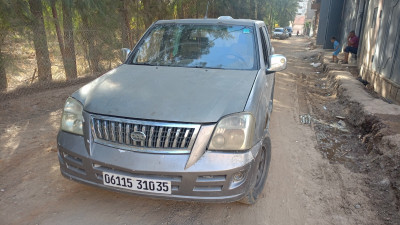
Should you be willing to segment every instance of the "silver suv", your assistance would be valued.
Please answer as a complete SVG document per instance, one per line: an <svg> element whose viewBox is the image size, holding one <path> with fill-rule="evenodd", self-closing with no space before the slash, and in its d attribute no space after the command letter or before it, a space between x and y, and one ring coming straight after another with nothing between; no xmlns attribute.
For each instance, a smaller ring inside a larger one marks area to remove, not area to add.
<svg viewBox="0 0 400 225"><path fill-rule="evenodd" d="M285 28L275 28L273 32L273 38L280 39L285 39L289 37L290 36L288 30Z"/></svg>
<svg viewBox="0 0 400 225"><path fill-rule="evenodd" d="M271 146L268 128L272 108L275 72L286 68L286 58L280 55L274 55L267 29L262 21L223 19L189 19L184 20L158 21L149 28L132 52L128 53L125 63L79 89L68 98L65 105L57 141L61 173L69 179L120 192L171 199L227 202L240 200L253 205L263 189L267 175L271 156Z"/></svg>

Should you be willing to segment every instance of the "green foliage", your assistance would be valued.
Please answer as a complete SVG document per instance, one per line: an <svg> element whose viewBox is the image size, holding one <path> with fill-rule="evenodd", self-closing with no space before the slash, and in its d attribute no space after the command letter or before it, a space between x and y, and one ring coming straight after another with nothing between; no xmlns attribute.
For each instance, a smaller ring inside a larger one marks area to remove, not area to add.
<svg viewBox="0 0 400 225"><path fill-rule="evenodd" d="M144 32L153 22L163 19L204 18L208 3L208 18L217 18L221 16L230 16L236 18L264 20L271 30L277 22L281 26L286 26L294 19L298 5L298 0L33 0L41 3L43 10L42 14L44 22L48 45L50 49L52 64L54 59L53 54L59 52L56 42L61 40L57 35L55 24L59 24L59 28L64 32L63 7L64 3L72 7L72 20L73 38L76 51L78 67L82 67L82 56L86 62L85 70L80 69L78 73L90 72L95 73L103 72L120 63L120 48L125 47L132 48ZM21 36L28 40L28 44L32 45L32 26L36 22L31 13L28 0L0 0L0 54L1 58L1 47L4 43L4 37L8 36L11 41L14 36ZM53 18L51 4L55 5L58 18ZM69 37L64 34L64 39Z"/></svg>

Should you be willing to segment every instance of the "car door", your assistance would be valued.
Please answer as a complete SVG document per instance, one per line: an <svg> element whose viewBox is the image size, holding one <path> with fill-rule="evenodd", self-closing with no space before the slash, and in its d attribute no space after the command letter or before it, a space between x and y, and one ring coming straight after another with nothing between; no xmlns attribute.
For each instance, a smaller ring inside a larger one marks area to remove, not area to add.
<svg viewBox="0 0 400 225"><path fill-rule="evenodd" d="M275 77L275 73L269 73L265 70L270 66L269 56L270 56L272 52L272 48L270 40L267 29L265 25L264 25L259 28L260 30L261 39L262 45L262 51L263 55L262 58L265 66L264 68L265 72L266 80L264 88L264 94L263 98L265 99L266 107L266 127L264 128L268 129L269 118L271 113L272 113L273 103L273 96Z"/></svg>

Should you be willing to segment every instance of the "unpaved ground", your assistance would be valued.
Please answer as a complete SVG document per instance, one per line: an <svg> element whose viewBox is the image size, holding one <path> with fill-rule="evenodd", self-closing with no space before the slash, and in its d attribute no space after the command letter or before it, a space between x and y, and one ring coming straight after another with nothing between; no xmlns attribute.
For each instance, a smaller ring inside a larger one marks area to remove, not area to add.
<svg viewBox="0 0 400 225"><path fill-rule="evenodd" d="M354 172L364 174L362 182L369 187L362 189L370 199L370 203L374 206L377 214L384 224L400 224L400 147L400 107L389 103L368 91L368 89L355 79L358 75L357 67L327 63L325 69L325 73L311 73L298 79L299 89L303 90L307 99L312 102L311 119L317 138L317 145L325 157L333 163L341 163ZM331 52L324 56L325 62L330 60ZM310 61L310 58L304 59Z"/></svg>
<svg viewBox="0 0 400 225"><path fill-rule="evenodd" d="M306 76L316 72L303 57L314 53L305 50L307 40L302 38L294 38L284 41L273 41L277 53L288 55L288 69L276 75L275 97L271 128L272 146L272 157L269 175L264 191L256 205L250 206L237 203L219 204L193 203L151 199L106 191L70 181L62 177L59 172L56 149L56 136L62 107L67 96L82 85L77 85L33 94L16 99L0 102L0 224L225 224L269 224L273 225L312 224L322 225L329 224L382 224L377 215L377 209L370 203L368 186L363 182L366 175L354 172L339 163L332 163L320 153L315 133L311 126L300 124L299 115L310 114L312 108L299 79L302 75Z"/></svg>

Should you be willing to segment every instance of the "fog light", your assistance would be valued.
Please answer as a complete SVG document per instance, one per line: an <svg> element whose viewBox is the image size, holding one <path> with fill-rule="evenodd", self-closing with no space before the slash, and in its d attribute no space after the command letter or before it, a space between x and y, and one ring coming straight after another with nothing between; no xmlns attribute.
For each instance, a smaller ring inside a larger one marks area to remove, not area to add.
<svg viewBox="0 0 400 225"><path fill-rule="evenodd" d="M235 183L243 181L245 177L245 174L241 171L236 173L233 175L233 182L235 182Z"/></svg>

